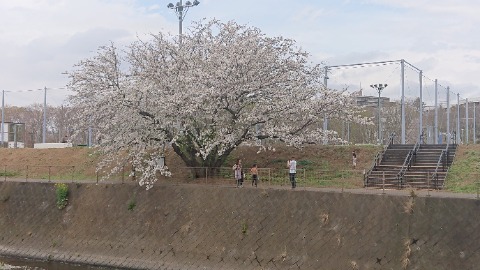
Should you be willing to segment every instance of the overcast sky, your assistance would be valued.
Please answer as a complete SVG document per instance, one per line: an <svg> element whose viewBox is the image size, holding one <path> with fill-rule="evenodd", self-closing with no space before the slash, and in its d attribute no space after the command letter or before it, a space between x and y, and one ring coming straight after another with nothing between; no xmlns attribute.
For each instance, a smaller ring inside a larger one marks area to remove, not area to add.
<svg viewBox="0 0 480 270"><path fill-rule="evenodd" d="M337 65L404 59L423 71L424 98L433 99L433 79L439 79L439 92L449 85L453 94L460 93L460 98L477 99L480 95L480 0L305 0L290 1L284 0L242 1L200 0L201 4L188 10L184 23L185 33L192 21L215 18L224 21L231 20L259 28L269 36L280 36L295 39L298 46L311 53L311 61L332 66ZM43 101L43 91L26 91L48 87L48 104L59 105L66 99L68 91L60 89L67 84L68 78L62 73L71 70L74 64L95 54L98 47L113 42L120 47L127 45L139 37L147 37L149 33L166 32L174 34L178 33L178 20L173 11L167 8L168 1L149 0L0 0L0 49L0 90L5 90L5 103L9 105L24 105ZM352 91L362 87L366 94L376 94L368 85L376 83L389 83L384 95L394 98L399 95L400 70L398 64L351 69L331 69L329 87L347 87ZM407 94L414 96L418 94L419 85L418 72L407 68L406 75Z"/></svg>

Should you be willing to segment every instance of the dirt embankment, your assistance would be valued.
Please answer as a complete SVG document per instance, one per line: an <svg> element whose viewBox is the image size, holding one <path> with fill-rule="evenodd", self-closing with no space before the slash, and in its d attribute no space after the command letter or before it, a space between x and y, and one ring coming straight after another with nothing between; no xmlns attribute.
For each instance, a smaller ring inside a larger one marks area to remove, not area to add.
<svg viewBox="0 0 480 270"><path fill-rule="evenodd" d="M299 149L278 145L275 150L259 151L260 147L238 147L231 155L224 166L231 167L237 158L242 158L245 167L249 167L256 163L261 168L285 169L286 162L291 156L295 156L300 168L311 170L338 170L353 169L351 165L351 151L356 150L358 161L357 169L361 170L370 167L375 154L380 148L372 146L309 146ZM27 165L30 177L44 178L49 172L53 175L63 176L70 180L72 173L75 179L96 179L95 168L101 157L94 153L94 149L82 148L47 149L8 149L0 148L0 172L5 170L15 172L24 178ZM172 171L178 171L186 165L171 149L166 154L167 164Z"/></svg>

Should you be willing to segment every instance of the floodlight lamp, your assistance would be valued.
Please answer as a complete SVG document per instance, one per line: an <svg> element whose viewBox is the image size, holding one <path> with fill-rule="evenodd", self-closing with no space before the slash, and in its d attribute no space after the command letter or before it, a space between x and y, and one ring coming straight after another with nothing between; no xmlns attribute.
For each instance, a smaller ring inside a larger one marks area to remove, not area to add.
<svg viewBox="0 0 480 270"><path fill-rule="evenodd" d="M194 6L196 6L200 4L201 3L197 0L194 0L193 5Z"/></svg>
<svg viewBox="0 0 480 270"><path fill-rule="evenodd" d="M174 8L174 5L171 3L170 3L166 6L169 8Z"/></svg>
<svg viewBox="0 0 480 270"><path fill-rule="evenodd" d="M192 6L192 3L190 1L186 1L185 5L188 6Z"/></svg>
<svg viewBox="0 0 480 270"><path fill-rule="evenodd" d="M181 6L180 2L177 2L176 5L176 7L180 7Z"/></svg>
<svg viewBox="0 0 480 270"><path fill-rule="evenodd" d="M388 85L389 84L384 84L385 89Z"/></svg>
<svg viewBox="0 0 480 270"><path fill-rule="evenodd" d="M370 85L371 88L374 88L374 85Z"/></svg>

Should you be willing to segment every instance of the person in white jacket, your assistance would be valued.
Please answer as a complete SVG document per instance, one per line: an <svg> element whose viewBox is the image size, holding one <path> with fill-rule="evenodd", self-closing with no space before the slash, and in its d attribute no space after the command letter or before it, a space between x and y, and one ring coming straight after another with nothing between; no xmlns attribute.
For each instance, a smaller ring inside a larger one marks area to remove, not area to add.
<svg viewBox="0 0 480 270"><path fill-rule="evenodd" d="M236 180L236 186L239 187L243 187L243 177L242 164L241 159L237 159L237 161L233 167L232 168L234 172L234 176Z"/></svg>
<svg viewBox="0 0 480 270"><path fill-rule="evenodd" d="M296 174L296 167L297 163L294 157L293 157L287 162L287 166L289 169L289 176L291 184L292 189L295 189L296 187L296 178L295 180Z"/></svg>

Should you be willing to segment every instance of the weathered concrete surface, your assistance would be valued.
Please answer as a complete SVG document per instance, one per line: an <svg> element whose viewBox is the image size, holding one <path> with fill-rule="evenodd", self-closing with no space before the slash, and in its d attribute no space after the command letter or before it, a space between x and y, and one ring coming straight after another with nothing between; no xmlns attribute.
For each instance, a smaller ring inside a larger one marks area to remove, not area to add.
<svg viewBox="0 0 480 270"><path fill-rule="evenodd" d="M0 254L139 269L404 269L480 269L479 201L468 199L428 198L319 192L315 191L233 188L188 185L184 186L158 185L148 191L133 185L120 185L70 184L69 206L61 211L55 207L55 189L52 183L0 183Z"/></svg>

